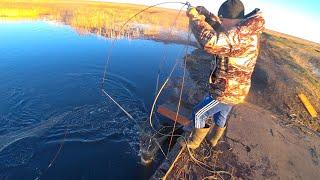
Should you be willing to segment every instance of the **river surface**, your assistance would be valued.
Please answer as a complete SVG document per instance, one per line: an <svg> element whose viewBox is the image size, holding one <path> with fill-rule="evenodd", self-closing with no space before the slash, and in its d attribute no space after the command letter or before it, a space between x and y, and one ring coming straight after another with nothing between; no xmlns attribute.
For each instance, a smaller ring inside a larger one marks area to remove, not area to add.
<svg viewBox="0 0 320 180"><path fill-rule="evenodd" d="M140 164L139 149L139 127L131 120L112 102L101 93L100 84L109 47L112 40L94 35L80 35L72 27L55 23L42 21L24 21L12 22L6 21L0 23L0 170L0 179L147 179L154 171L157 164L147 167ZM159 65L163 63L161 74L162 80L172 67L176 59L181 59L184 52L184 45L170 44L148 40L140 40L118 39L113 49L105 89L132 114L137 121L146 121L154 95ZM164 53L167 58L163 64Z"/></svg>

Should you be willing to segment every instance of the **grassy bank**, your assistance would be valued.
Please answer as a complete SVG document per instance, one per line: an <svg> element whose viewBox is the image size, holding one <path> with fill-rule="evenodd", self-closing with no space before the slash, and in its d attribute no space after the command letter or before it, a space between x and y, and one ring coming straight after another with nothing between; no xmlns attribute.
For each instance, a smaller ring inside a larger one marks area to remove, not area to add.
<svg viewBox="0 0 320 180"><path fill-rule="evenodd" d="M142 9L146 8L146 6L134 5L130 4L108 3L84 1L63 1L65 0L51 1L46 0L44 1L4 1L0 2L0 19L12 20L37 19L44 18L63 22L77 28L117 28L132 16ZM152 8L147 11L137 16L132 22L142 24L149 24L155 27L159 26L168 28L173 26L174 19L178 16L178 11L164 8ZM187 29L188 23L187 19L183 11L176 22L175 28L182 30Z"/></svg>

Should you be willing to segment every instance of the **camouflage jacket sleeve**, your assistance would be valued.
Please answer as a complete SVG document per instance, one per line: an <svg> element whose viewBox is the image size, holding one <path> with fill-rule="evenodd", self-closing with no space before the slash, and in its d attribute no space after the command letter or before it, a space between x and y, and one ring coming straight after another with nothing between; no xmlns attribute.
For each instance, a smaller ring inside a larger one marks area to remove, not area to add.
<svg viewBox="0 0 320 180"><path fill-rule="evenodd" d="M225 56L230 57L242 55L249 47L251 43L252 39L252 35L259 33L261 33L264 27L265 21L260 12L254 15L242 20L237 26L231 29L226 32L221 32L219 33L208 24L203 17L199 16L190 20L190 26L195 37L205 51L209 53L221 56Z"/></svg>

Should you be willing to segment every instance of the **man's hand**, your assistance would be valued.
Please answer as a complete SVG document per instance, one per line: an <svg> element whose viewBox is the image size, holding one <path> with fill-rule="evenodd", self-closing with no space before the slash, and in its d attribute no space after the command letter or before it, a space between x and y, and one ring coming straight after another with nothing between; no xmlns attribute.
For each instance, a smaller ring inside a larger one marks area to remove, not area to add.
<svg viewBox="0 0 320 180"><path fill-rule="evenodd" d="M188 8L188 9L186 13L189 18L195 18L199 16L199 14L195 7L192 7Z"/></svg>
<svg viewBox="0 0 320 180"><path fill-rule="evenodd" d="M212 13L209 12L205 7L201 6L197 6L196 9L197 10L199 14L203 15L207 18L210 18Z"/></svg>
<svg viewBox="0 0 320 180"><path fill-rule="evenodd" d="M206 20L210 20L218 22L220 25L221 23L221 22L220 18L206 9L205 7L201 6L197 6L196 8L197 12L201 15L204 15L206 18Z"/></svg>

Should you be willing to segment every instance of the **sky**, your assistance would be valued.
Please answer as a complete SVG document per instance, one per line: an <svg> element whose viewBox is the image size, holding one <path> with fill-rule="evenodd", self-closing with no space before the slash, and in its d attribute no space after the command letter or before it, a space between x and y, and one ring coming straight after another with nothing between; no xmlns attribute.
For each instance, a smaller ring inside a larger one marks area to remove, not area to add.
<svg viewBox="0 0 320 180"><path fill-rule="evenodd" d="M318 10L320 7L320 0L306 0L308 1L300 0L241 0L244 4L245 8L245 12L248 13L257 8L261 9L264 14L266 21L266 27L269 29L288 34L312 41L320 43L320 10ZM225 0L188 0L194 6L200 5L204 6L213 13L217 13L220 6ZM176 1L186 2L183 0L136 0L132 1L128 0L94 0L97 1L115 2L122 3L127 3L138 4L151 5L156 4L162 2L178 2ZM182 5L176 4L171 4L164 6L169 8L180 9Z"/></svg>

